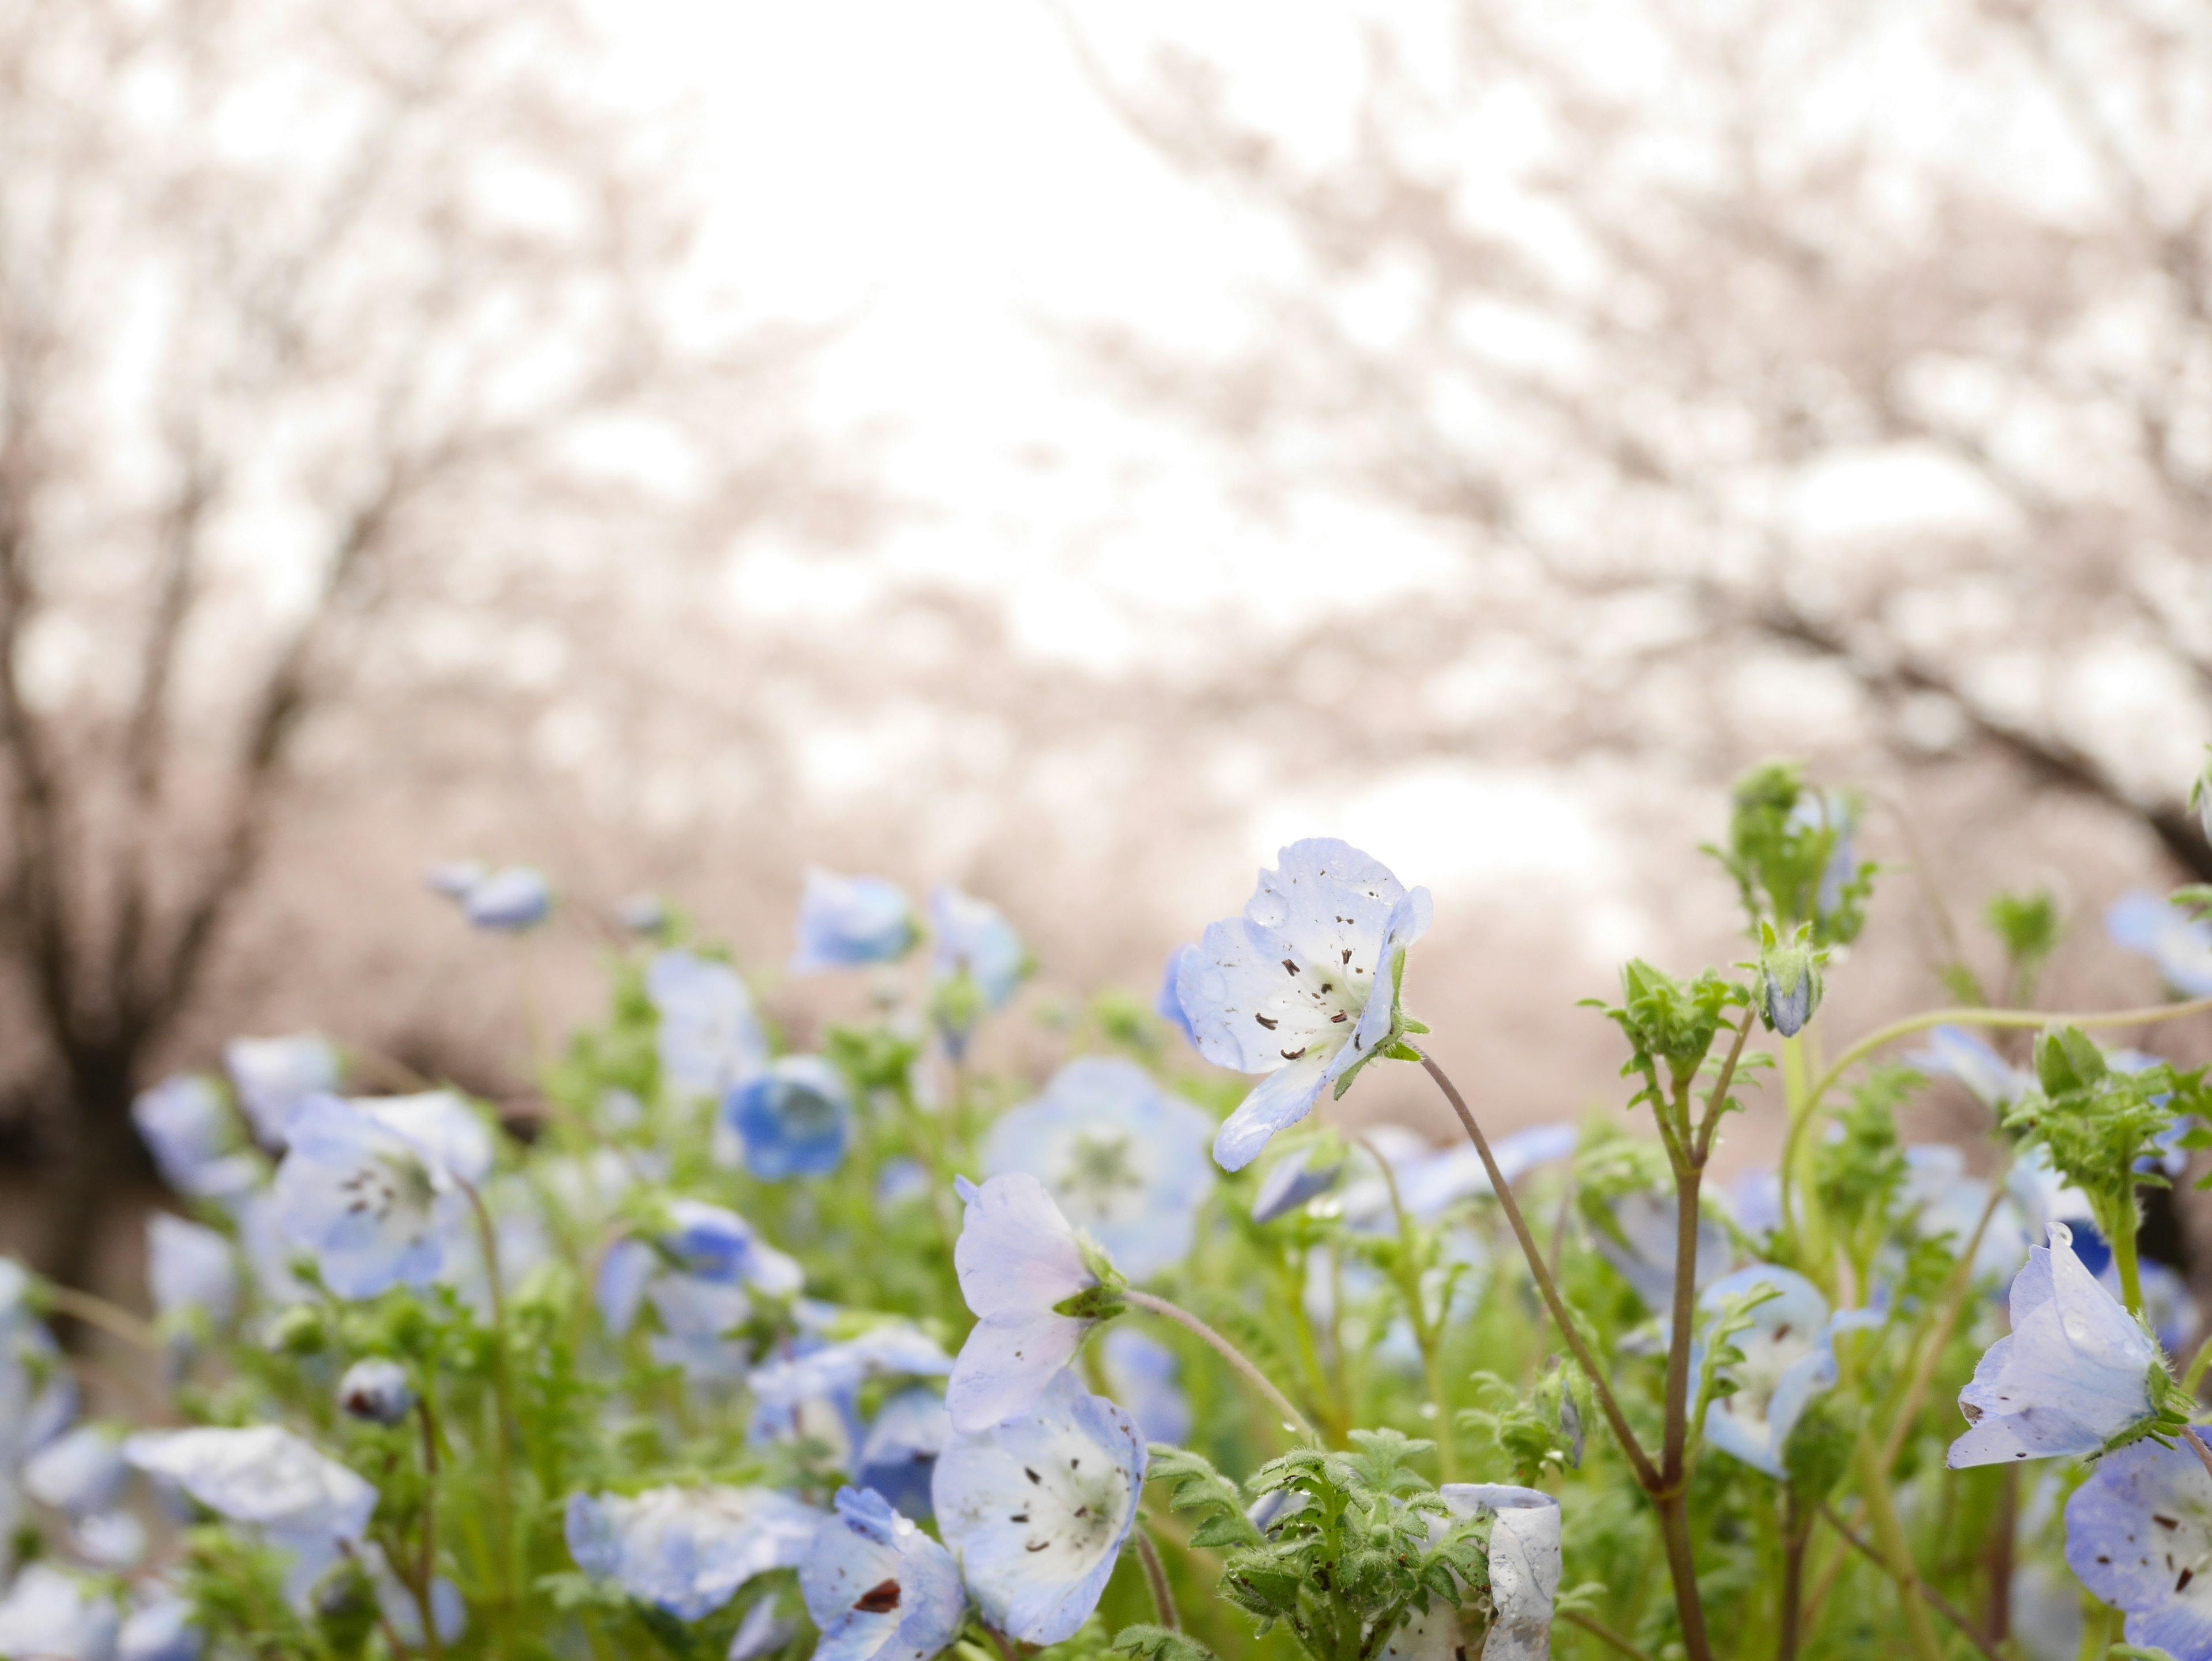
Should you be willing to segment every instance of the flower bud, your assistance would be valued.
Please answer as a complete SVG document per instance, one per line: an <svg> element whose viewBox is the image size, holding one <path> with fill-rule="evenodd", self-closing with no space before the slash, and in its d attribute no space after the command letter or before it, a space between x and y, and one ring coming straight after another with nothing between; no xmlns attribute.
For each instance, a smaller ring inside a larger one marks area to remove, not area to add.
<svg viewBox="0 0 2212 1661"><path fill-rule="evenodd" d="M1802 1031L1817 1010L1823 991L1820 964L1825 954L1813 945L1811 925L1801 924L1785 943L1769 923L1762 923L1757 995L1759 1012L1765 1027L1789 1038Z"/></svg>
<svg viewBox="0 0 2212 1661"><path fill-rule="evenodd" d="M344 1411L355 1419L392 1427L404 1418L415 1403L416 1396L403 1366L387 1359L372 1358L355 1363L342 1378L338 1389L338 1400Z"/></svg>

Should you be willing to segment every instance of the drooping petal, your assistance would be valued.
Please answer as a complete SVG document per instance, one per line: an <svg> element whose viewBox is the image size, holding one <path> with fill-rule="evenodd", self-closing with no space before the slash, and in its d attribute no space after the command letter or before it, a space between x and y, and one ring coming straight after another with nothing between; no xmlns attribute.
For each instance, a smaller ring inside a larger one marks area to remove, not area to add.
<svg viewBox="0 0 2212 1661"><path fill-rule="evenodd" d="M1229 1172L1241 1170L1256 1158L1274 1135L1310 1114L1328 1082L1328 1056L1316 1053L1268 1074L1246 1098L1222 1126L1214 1141L1215 1162Z"/></svg>

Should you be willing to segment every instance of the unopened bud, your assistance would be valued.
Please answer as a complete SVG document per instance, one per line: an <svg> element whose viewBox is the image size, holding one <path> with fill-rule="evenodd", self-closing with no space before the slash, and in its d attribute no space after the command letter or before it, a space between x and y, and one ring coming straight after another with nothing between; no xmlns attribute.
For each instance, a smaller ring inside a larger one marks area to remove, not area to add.
<svg viewBox="0 0 2212 1661"><path fill-rule="evenodd" d="M1785 943L1769 923L1762 922L1757 996L1760 1017L1767 1028L1787 1037L1797 1035L1818 1009L1823 990L1820 964L1824 953L1813 945L1811 925L1801 924Z"/></svg>
<svg viewBox="0 0 2212 1661"><path fill-rule="evenodd" d="M384 1426L393 1426L404 1418L416 1400L404 1369L396 1362L378 1357L356 1362L343 1376L338 1389L338 1402L344 1411L354 1418Z"/></svg>

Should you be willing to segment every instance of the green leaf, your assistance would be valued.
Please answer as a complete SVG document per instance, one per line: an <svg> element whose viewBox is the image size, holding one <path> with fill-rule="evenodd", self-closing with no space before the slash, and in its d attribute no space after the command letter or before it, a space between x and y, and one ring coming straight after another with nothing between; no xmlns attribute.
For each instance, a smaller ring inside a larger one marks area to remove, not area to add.
<svg viewBox="0 0 2212 1661"><path fill-rule="evenodd" d="M1213 1652L1188 1634L1157 1625L1139 1624L1123 1628L1114 1639L1112 1647L1115 1652L1149 1661L1216 1661Z"/></svg>

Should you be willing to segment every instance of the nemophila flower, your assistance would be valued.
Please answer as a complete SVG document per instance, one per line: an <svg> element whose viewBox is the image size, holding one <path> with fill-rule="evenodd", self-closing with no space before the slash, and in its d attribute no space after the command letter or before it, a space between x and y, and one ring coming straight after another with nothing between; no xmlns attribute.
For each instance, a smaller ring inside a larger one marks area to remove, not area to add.
<svg viewBox="0 0 2212 1661"><path fill-rule="evenodd" d="M404 1366L386 1358L368 1358L355 1362L340 1378L336 1396L343 1410L351 1417L374 1424L392 1427L404 1419L415 1405L416 1394Z"/></svg>
<svg viewBox="0 0 2212 1661"><path fill-rule="evenodd" d="M311 1096L337 1092L343 1080L343 1061L335 1048L320 1036L309 1033L263 1039L236 1038L223 1045L223 1060L241 1106L263 1145L281 1150L287 1143L286 1126L293 1112Z"/></svg>
<svg viewBox="0 0 2212 1661"><path fill-rule="evenodd" d="M266 1171L264 1161L244 1145L240 1125L213 1082L198 1074L178 1074L137 1095L131 1106L134 1123L165 1180L179 1193L192 1198L231 1201L254 1189Z"/></svg>
<svg viewBox="0 0 2212 1661"><path fill-rule="evenodd" d="M121 1573L133 1567L143 1560L149 1542L145 1527L131 1512L115 1510L74 1518L68 1535L70 1547L80 1559L93 1566Z"/></svg>
<svg viewBox="0 0 2212 1661"><path fill-rule="evenodd" d="M254 1530L262 1542L290 1558L287 1591L296 1604L341 1555L358 1550L379 1500L375 1488L354 1471L327 1458L293 1433L274 1425L238 1429L204 1428L137 1433L123 1445L125 1459L158 1481L173 1485L218 1516Z"/></svg>
<svg viewBox="0 0 2212 1661"><path fill-rule="evenodd" d="M116 1661L197 1661L204 1646L204 1634L192 1622L192 1607L189 1599L162 1591L125 1618L117 1639Z"/></svg>
<svg viewBox="0 0 2212 1661"><path fill-rule="evenodd" d="M0 1257L0 1484L30 1455L59 1435L76 1415L77 1398L74 1379L50 1333L28 1308L29 1277L14 1261Z"/></svg>
<svg viewBox="0 0 2212 1661"><path fill-rule="evenodd" d="M869 1381L894 1377L941 1377L951 1371L952 1361L933 1339L904 1323L886 1322L848 1340L828 1344L757 1369L747 1378L748 1388L758 1400L782 1404L855 1390Z"/></svg>
<svg viewBox="0 0 2212 1661"><path fill-rule="evenodd" d="M1753 991L1754 1005L1765 1028L1788 1038L1796 1037L1818 1010L1824 990L1822 966L1827 954L1814 946L1812 924L1803 922L1789 936L1779 935L1771 922L1760 920L1761 952L1755 967L1758 977ZM1823 903L1820 915L1826 916L1833 908ZM1836 892L1840 904L1841 884ZM1824 877L1823 897L1826 892L1826 880Z"/></svg>
<svg viewBox="0 0 2212 1661"><path fill-rule="evenodd" d="M247 1196L236 1208L240 1244L258 1298L275 1305L289 1305L307 1300L312 1295L295 1271L295 1248L291 1244L282 1222L280 1203L274 1191L264 1190Z"/></svg>
<svg viewBox="0 0 2212 1661"><path fill-rule="evenodd" d="M1187 1040L1195 1044L1196 1034L1183 1008L1179 989L1182 967L1187 961L1202 957L1199 946L1184 943L1170 953L1164 964L1162 981L1155 999L1155 1012L1181 1031Z"/></svg>
<svg viewBox="0 0 2212 1661"><path fill-rule="evenodd" d="M724 1120L740 1140L746 1170L762 1181L779 1181L795 1176L822 1177L832 1174L842 1161L851 1135L853 1110L849 1090L837 1069L818 1056L783 1056L732 1091L723 1104Z"/></svg>
<svg viewBox="0 0 2212 1661"><path fill-rule="evenodd" d="M767 1039L744 983L729 964L673 949L657 953L646 969L645 990L659 1017L656 1045L663 1087L681 1098L722 1100L733 1087L767 1067L769 1058Z"/></svg>
<svg viewBox="0 0 2212 1661"><path fill-rule="evenodd" d="M80 1518L111 1509L121 1495L129 1472L118 1439L102 1427L88 1424L76 1427L41 1448L23 1464L21 1478L25 1491L42 1504Z"/></svg>
<svg viewBox="0 0 2212 1661"><path fill-rule="evenodd" d="M2130 1644L2159 1648L2184 1661L2197 1661L2212 1653L2212 1481L2195 1449L2143 1439L2100 1459L2091 1476L2069 1498L2064 1512L2067 1564L2094 1596L2126 1613L2124 1636Z"/></svg>
<svg viewBox="0 0 2212 1661"><path fill-rule="evenodd" d="M788 969L794 976L896 961L909 951L920 936L911 906L903 892L893 883L874 877L846 877L811 866L805 871L798 919L798 946Z"/></svg>
<svg viewBox="0 0 2212 1661"><path fill-rule="evenodd" d="M726 1603L740 1586L761 1573L798 1567L823 1516L820 1510L767 1488L662 1487L632 1497L577 1493L568 1500L564 1529L571 1556L587 1574L615 1582L634 1598L656 1605L682 1621L697 1621Z"/></svg>
<svg viewBox="0 0 2212 1661"><path fill-rule="evenodd" d="M436 1092L412 1096L343 1101L325 1095L301 1104L290 1122L290 1147L276 1177L278 1217L287 1239L314 1254L325 1283L342 1298L371 1298L396 1285L425 1285L435 1279L446 1263L448 1238L469 1226L466 1188L481 1183L493 1163L490 1139L481 1120L452 1092Z"/></svg>
<svg viewBox="0 0 2212 1661"><path fill-rule="evenodd" d="M936 985L934 1007L939 1031L956 1061L962 1056L980 1016L1002 1007L1012 999L1029 966L1027 951L1006 919L994 905L941 885L932 892L929 917L933 934L932 975Z"/></svg>
<svg viewBox="0 0 2212 1661"><path fill-rule="evenodd" d="M211 1325L221 1327L235 1315L240 1291L236 1256L231 1242L220 1232L161 1211L154 1211L147 1218L147 1275L156 1316L167 1319L199 1311Z"/></svg>
<svg viewBox="0 0 2212 1661"><path fill-rule="evenodd" d="M1109 1329L1100 1347L1101 1370L1108 1392L1132 1417L1148 1444L1185 1445L1194 1422L1189 1402L1177 1384L1181 1367L1174 1350L1133 1327L1118 1323Z"/></svg>
<svg viewBox="0 0 2212 1661"><path fill-rule="evenodd" d="M470 886L461 899L464 912L471 926L491 932L522 933L538 926L550 914L553 895L544 875L531 867L514 866L493 872Z"/></svg>
<svg viewBox="0 0 2212 1661"><path fill-rule="evenodd" d="M955 1641L965 1620L967 1600L954 1558L874 1491L845 1488L835 1497L835 1514L819 1525L799 1567L799 1584L808 1612L821 1633L813 1661L927 1661Z"/></svg>
<svg viewBox="0 0 2212 1661"><path fill-rule="evenodd" d="M1445 1484L1438 1492L1456 1515L1493 1518L1487 1553L1489 1597L1494 1611L1480 1661L1541 1661L1550 1654L1550 1631L1563 1565L1561 1515L1559 1500L1539 1490L1502 1484Z"/></svg>
<svg viewBox="0 0 2212 1661"><path fill-rule="evenodd" d="M735 1380L744 1377L752 1360L751 1348L729 1335L752 1317L755 1293L779 1299L794 1296L803 1285L804 1272L796 1262L767 1244L744 1219L724 1208L686 1198L668 1202L669 1231L650 1240L624 1239L607 1251L594 1292L604 1322L617 1338L628 1332L641 1304L651 1304L663 1327L648 1347L663 1365L680 1366L694 1379Z"/></svg>
<svg viewBox="0 0 2212 1661"><path fill-rule="evenodd" d="M987 1624L1020 1642L1047 1646L1069 1638L1094 1610L1135 1520L1146 1463L1146 1445L1128 1415L1106 1398L1086 1393L1070 1372L1059 1372L1025 1413L985 1431L956 1434L938 1461L932 1489L937 1521Z"/></svg>
<svg viewBox="0 0 2212 1661"><path fill-rule="evenodd" d="M2009 1063L1992 1046L1959 1026L1946 1025L1933 1029L1924 1047L1907 1058L1923 1073L1954 1080L1994 1112L2006 1108L2034 1083L2031 1074Z"/></svg>
<svg viewBox="0 0 2212 1661"><path fill-rule="evenodd" d="M1672 1195L1635 1190L1617 1198L1608 1210L1614 1229L1593 1228L1595 1250L1631 1284L1648 1309L1657 1313L1671 1307L1674 1279L1676 1210ZM1726 1230L1716 1219L1700 1214L1693 1283L1700 1290L1727 1270L1732 1247Z"/></svg>
<svg viewBox="0 0 2212 1661"><path fill-rule="evenodd" d="M1194 1237L1197 1212L1214 1183L1204 1153L1213 1130L1212 1120L1189 1103L1161 1089L1145 1069L1126 1060L1091 1057L1069 1062L1054 1074L1040 1097L1010 1111L994 1125L984 1147L984 1164L993 1175L1023 1171L1039 1179L1062 1215L1097 1240L1126 1274L1141 1279L1174 1266L1188 1256Z"/></svg>
<svg viewBox="0 0 2212 1661"><path fill-rule="evenodd" d="M1405 950L1428 929L1433 909L1426 889L1406 890L1381 863L1340 841L1315 838L1283 849L1279 870L1263 871L1242 916L1210 924L1196 956L1184 960L1177 989L1198 1048L1206 1059L1231 1070L1268 1074L1224 1124L1214 1145L1217 1162L1231 1171L1249 1165L1275 1133L1307 1116L1325 1088L1342 1088L1358 1068L1395 1043L1407 1027L1398 1000Z"/></svg>
<svg viewBox="0 0 2212 1661"><path fill-rule="evenodd" d="M629 896L617 904L613 914L617 925L628 932L647 937L659 936L670 929L673 918L669 904L660 896L648 891Z"/></svg>
<svg viewBox="0 0 2212 1661"><path fill-rule="evenodd" d="M980 1188L960 1177L955 1186L967 1209L954 1258L963 1294L977 1319L957 1359L948 1384L946 1405L956 1431L977 1432L1029 1410L1071 1360L1088 1331L1103 1314L1070 1303L1087 1293L1111 1294L1122 1282L1109 1261L1072 1228L1039 1180L1024 1171L993 1176Z"/></svg>
<svg viewBox="0 0 2212 1661"><path fill-rule="evenodd" d="M112 1597L96 1582L36 1561L24 1569L0 1603L0 1655L27 1661L113 1661L121 1617Z"/></svg>
<svg viewBox="0 0 2212 1661"><path fill-rule="evenodd" d="M798 1636L801 1627L794 1614L786 1610L783 1598L772 1593L760 1597L747 1609L732 1639L724 1661L759 1661L784 1649Z"/></svg>
<svg viewBox="0 0 2212 1661"><path fill-rule="evenodd" d="M2049 1229L2049 1246L2033 1248L2027 1266L2014 1278L2010 1293L2011 1331L1986 1351L1959 1401L1971 1428L1951 1445L1947 1463L1954 1469L2032 1457L2093 1455L2158 1421L2168 1384L2156 1344L2118 1301L2093 1278L2073 1251L2071 1230L2056 1222Z"/></svg>
<svg viewBox="0 0 2212 1661"><path fill-rule="evenodd" d="M2108 934L2118 945L2152 959L2168 987L2193 998L2212 995L2212 922L2193 919L2158 895L2139 890L2124 895L2107 910L2106 920Z"/></svg>
<svg viewBox="0 0 2212 1661"><path fill-rule="evenodd" d="M1340 1177L1346 1166L1343 1157L1317 1161L1315 1147L1310 1143L1276 1162L1263 1177L1252 1203L1251 1220L1256 1224L1270 1223L1331 1189Z"/></svg>
<svg viewBox="0 0 2212 1661"><path fill-rule="evenodd" d="M869 1425L859 1449L854 1475L859 1485L877 1491L905 1516L925 1520L933 1514L930 1485L936 1462L953 1433L942 1396L935 1389L919 1386L897 1393L884 1402Z"/></svg>
<svg viewBox="0 0 2212 1661"><path fill-rule="evenodd" d="M1900 1208L1922 1238L1945 1240L1954 1254L1962 1252L1979 1226L1983 1231L1971 1271L1976 1279L2009 1278L2025 1262L2033 1241L2016 1204L2008 1196L2001 1197L1985 1227L1980 1223L1990 1200L1990 1183L1966 1175L1962 1151L1948 1144L1914 1145L1903 1150L1907 1170L1899 1196Z"/></svg>
<svg viewBox="0 0 2212 1661"><path fill-rule="evenodd" d="M1791 1270L1756 1263L1717 1280L1703 1291L1699 1304L1711 1315L1727 1300L1771 1287L1777 1293L1748 1311L1749 1327L1726 1340L1744 1356L1722 1373L1737 1386L1734 1393L1710 1402L1704 1435L1711 1445L1774 1477L1784 1475L1784 1453L1787 1441L1807 1403L1835 1384L1836 1372L1826 1301L1813 1284ZM1694 1378L1704 1365L1706 1342L1701 1335L1693 1344L1690 1363Z"/></svg>
<svg viewBox="0 0 2212 1661"><path fill-rule="evenodd" d="M1456 1203L1493 1194L1490 1176L1474 1146L1462 1141L1440 1150L1429 1151L1393 1167L1401 1203L1415 1220L1431 1222ZM1571 1125L1540 1125L1508 1135L1492 1145L1492 1156L1509 1185L1540 1165L1572 1156L1578 1135ZM1351 1193L1346 1196L1346 1214L1378 1206L1383 1216L1389 1214L1388 1189L1378 1178L1363 1186L1357 1202Z"/></svg>

